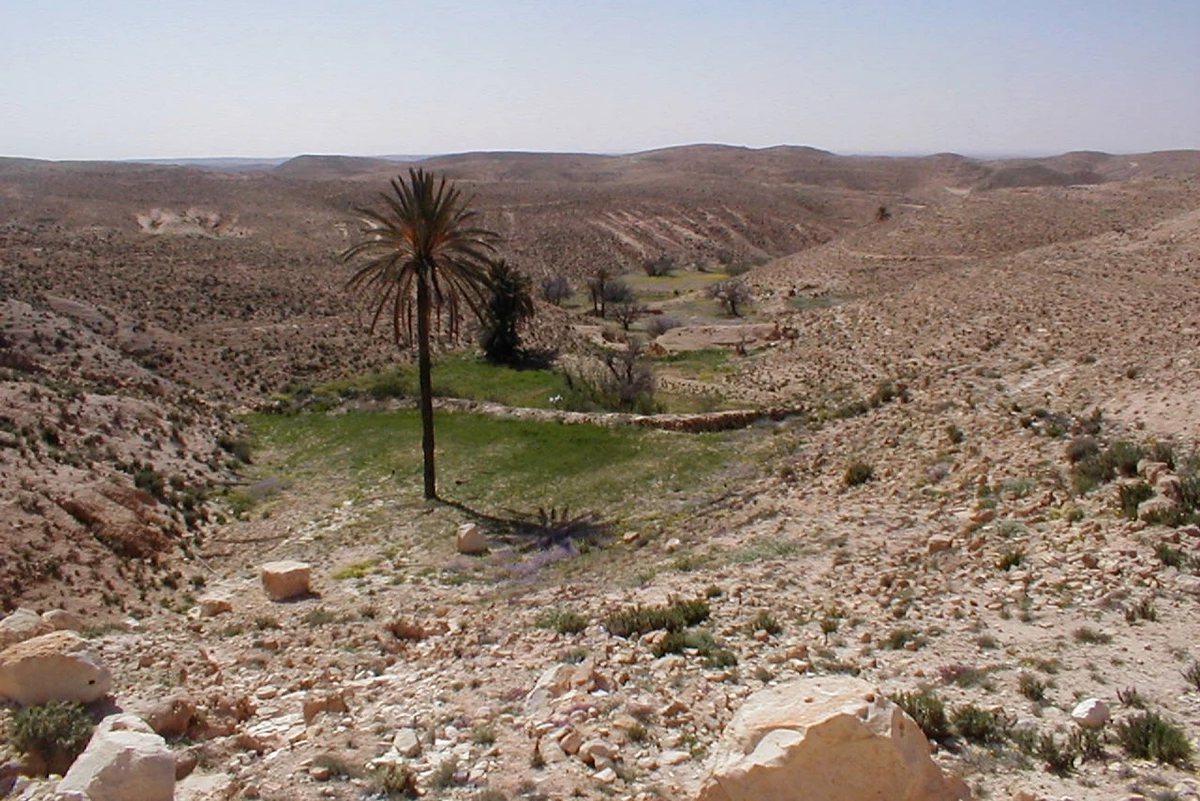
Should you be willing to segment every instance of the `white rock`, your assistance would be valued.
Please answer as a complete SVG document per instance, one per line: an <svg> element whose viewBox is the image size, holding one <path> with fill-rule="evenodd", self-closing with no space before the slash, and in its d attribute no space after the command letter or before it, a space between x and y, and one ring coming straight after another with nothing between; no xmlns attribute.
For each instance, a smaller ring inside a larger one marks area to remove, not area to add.
<svg viewBox="0 0 1200 801"><path fill-rule="evenodd" d="M0 620L0 650L17 643L54 631L55 627L35 611L25 608L19 608L12 613Z"/></svg>
<svg viewBox="0 0 1200 801"><path fill-rule="evenodd" d="M659 757L660 764L670 766L681 764L691 760L691 756L688 752L677 750L666 750L661 753Z"/></svg>
<svg viewBox="0 0 1200 801"><path fill-rule="evenodd" d="M456 538L456 549L459 553L467 555L479 555L487 552L489 547L487 539L477 524L473 523L464 523L458 527Z"/></svg>
<svg viewBox="0 0 1200 801"><path fill-rule="evenodd" d="M392 747L402 756L409 758L415 758L421 754L422 748L419 737L415 729L409 728L403 728L397 731L393 739Z"/></svg>
<svg viewBox="0 0 1200 801"><path fill-rule="evenodd" d="M263 564L261 570L262 585L268 597L273 601L283 601L306 595L310 592L311 568L309 564L297 561L288 560L267 563Z"/></svg>
<svg viewBox="0 0 1200 801"><path fill-rule="evenodd" d="M1200 597L1200 577L1188 574L1179 574L1176 578L1176 587L1181 591L1195 596Z"/></svg>
<svg viewBox="0 0 1200 801"><path fill-rule="evenodd" d="M1080 702L1072 711L1071 716L1076 723L1083 728L1094 729L1102 728L1110 719L1110 710L1104 702L1095 698L1089 698Z"/></svg>
<svg viewBox="0 0 1200 801"><path fill-rule="evenodd" d="M108 717L101 722L84 752L75 762L58 785L58 793L69 796L76 792L91 801L173 801L175 781L175 758L163 739L136 715L121 714Z"/></svg>
<svg viewBox="0 0 1200 801"><path fill-rule="evenodd" d="M224 596L213 594L207 594L197 599L197 603L202 617L214 617L221 614L233 611L233 606L231 600Z"/></svg>
<svg viewBox="0 0 1200 801"><path fill-rule="evenodd" d="M61 609L52 609L42 614L42 619L47 622L51 626L53 630L65 630L80 631L83 627L82 620L76 615Z"/></svg>
<svg viewBox="0 0 1200 801"><path fill-rule="evenodd" d="M74 632L58 631L36 637L9 647L0 654L0 697L7 697L25 706L40 704L53 700L77 701L88 704L108 694L112 684L111 672L87 648L88 642Z"/></svg>
<svg viewBox="0 0 1200 801"><path fill-rule="evenodd" d="M726 729L696 801L756 801L760 799L787 799L791 801L879 801L954 801L971 798L968 789L960 780L944 775L931 758L928 743L918 726L898 707L866 682L845 676L801 680L759 692L749 697Z"/></svg>

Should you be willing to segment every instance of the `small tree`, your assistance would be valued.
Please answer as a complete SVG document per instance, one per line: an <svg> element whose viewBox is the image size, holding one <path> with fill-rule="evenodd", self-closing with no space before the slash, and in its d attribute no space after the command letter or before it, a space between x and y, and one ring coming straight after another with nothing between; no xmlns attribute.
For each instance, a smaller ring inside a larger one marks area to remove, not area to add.
<svg viewBox="0 0 1200 801"><path fill-rule="evenodd" d="M629 330L631 325L647 313L647 307L631 298L627 300L622 300L610 305L611 314L613 319L620 323L625 331Z"/></svg>
<svg viewBox="0 0 1200 801"><path fill-rule="evenodd" d="M607 317L607 305L633 299L633 292L614 269L607 267L600 267L587 278L587 286L594 313L601 317Z"/></svg>
<svg viewBox="0 0 1200 801"><path fill-rule="evenodd" d="M677 265L675 257L665 253L661 253L658 257L645 259L642 264L643 269L648 277L666 277L672 275L676 269Z"/></svg>
<svg viewBox="0 0 1200 801"><path fill-rule="evenodd" d="M624 350L612 350L606 351L603 358L608 373L607 388L616 396L620 409L627 411L637 411L645 413L654 411L653 395L655 388L655 381L652 369L643 359L644 347L640 340L631 339Z"/></svg>
<svg viewBox="0 0 1200 801"><path fill-rule="evenodd" d="M542 300L557 306L561 304L571 296L572 288L568 278L560 273L542 278L540 287Z"/></svg>
<svg viewBox="0 0 1200 801"><path fill-rule="evenodd" d="M728 278L709 285L707 291L709 296L720 303L730 316L741 317L739 308L752 300L752 294L748 286L741 280L737 278Z"/></svg>
<svg viewBox="0 0 1200 801"><path fill-rule="evenodd" d="M521 357L519 327L522 322L534 314L534 306L530 291L530 279L501 259L489 266L488 277L490 292L482 317L482 345L486 360L498 364L515 364Z"/></svg>

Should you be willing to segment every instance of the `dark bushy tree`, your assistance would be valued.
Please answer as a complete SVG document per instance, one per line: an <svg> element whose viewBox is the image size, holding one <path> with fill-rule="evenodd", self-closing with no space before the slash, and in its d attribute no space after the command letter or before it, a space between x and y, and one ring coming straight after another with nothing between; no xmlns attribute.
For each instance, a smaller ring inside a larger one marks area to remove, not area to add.
<svg viewBox="0 0 1200 801"><path fill-rule="evenodd" d="M482 333L482 345L486 359L492 363L513 365L521 360L521 352L519 328L522 322L534 314L535 309L530 290L529 278L500 259L489 268L490 296L484 310Z"/></svg>

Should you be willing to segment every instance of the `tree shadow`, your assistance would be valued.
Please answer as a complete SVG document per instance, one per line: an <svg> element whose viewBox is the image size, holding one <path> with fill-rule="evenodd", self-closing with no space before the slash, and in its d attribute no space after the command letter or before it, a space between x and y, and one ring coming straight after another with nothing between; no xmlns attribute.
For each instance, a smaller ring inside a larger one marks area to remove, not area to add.
<svg viewBox="0 0 1200 801"><path fill-rule="evenodd" d="M546 550L558 547L569 547L577 543L598 544L611 536L612 523L602 520L594 511L572 515L567 508L560 509L539 507L536 511L528 512L506 509L503 516L482 512L456 500L439 497L438 502L462 512L483 528L494 539L524 550L540 549Z"/></svg>

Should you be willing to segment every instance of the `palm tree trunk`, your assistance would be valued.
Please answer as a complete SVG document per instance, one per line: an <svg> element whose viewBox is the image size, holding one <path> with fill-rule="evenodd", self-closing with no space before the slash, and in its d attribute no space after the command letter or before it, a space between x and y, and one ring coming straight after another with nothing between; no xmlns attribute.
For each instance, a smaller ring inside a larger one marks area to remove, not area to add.
<svg viewBox="0 0 1200 801"><path fill-rule="evenodd" d="M430 342L430 318L431 310L427 272L422 268L417 277L417 324L420 409L422 424L422 442L424 469L424 496L426 500L436 499L435 448L432 394Z"/></svg>

